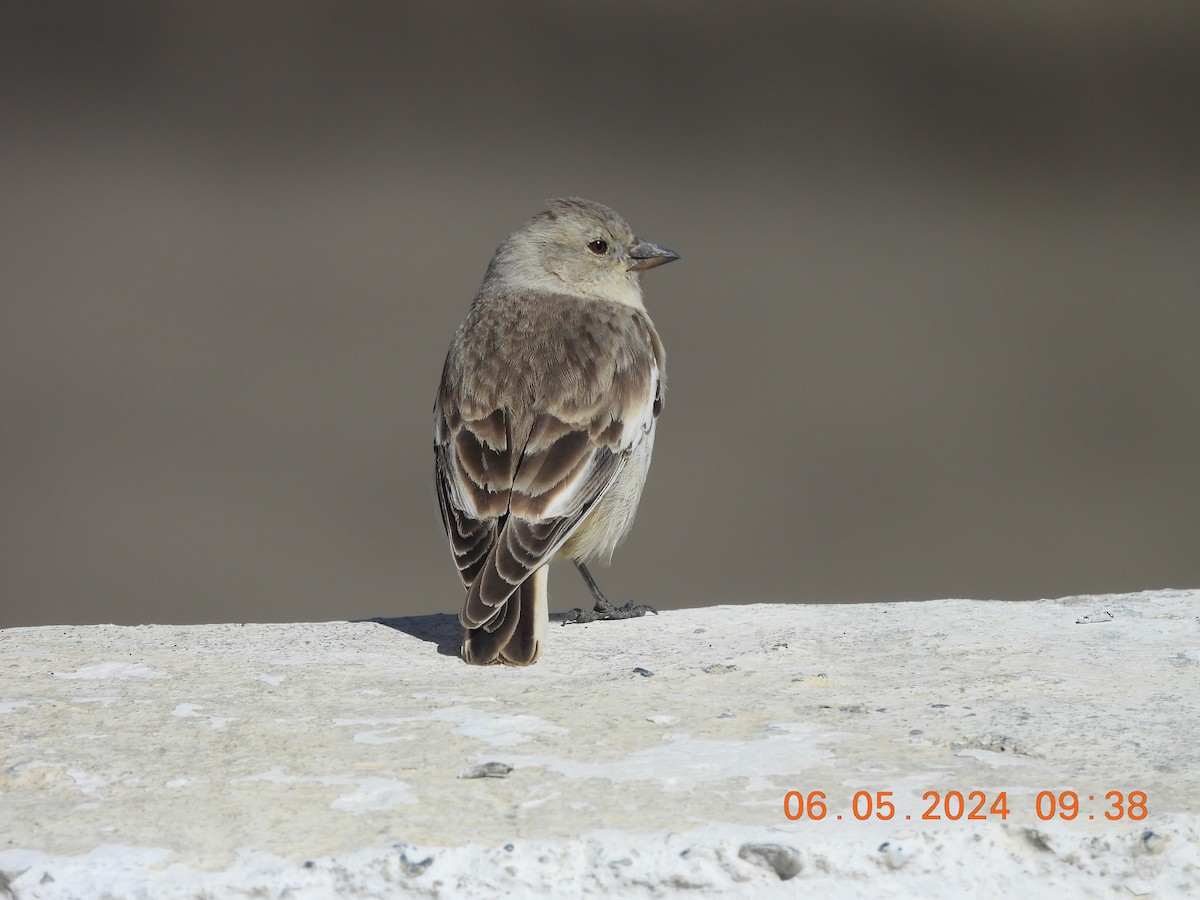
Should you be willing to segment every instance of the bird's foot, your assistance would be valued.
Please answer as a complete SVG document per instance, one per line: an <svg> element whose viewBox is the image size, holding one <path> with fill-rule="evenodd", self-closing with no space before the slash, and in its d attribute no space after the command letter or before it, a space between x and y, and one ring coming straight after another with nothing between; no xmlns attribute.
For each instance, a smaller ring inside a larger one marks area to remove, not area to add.
<svg viewBox="0 0 1200 900"><path fill-rule="evenodd" d="M654 607L647 605L639 605L631 601L620 607L613 606L608 600L598 599L592 612L576 608L569 610L565 615L562 624L582 624L602 620L616 620L640 617L648 613L659 614Z"/></svg>

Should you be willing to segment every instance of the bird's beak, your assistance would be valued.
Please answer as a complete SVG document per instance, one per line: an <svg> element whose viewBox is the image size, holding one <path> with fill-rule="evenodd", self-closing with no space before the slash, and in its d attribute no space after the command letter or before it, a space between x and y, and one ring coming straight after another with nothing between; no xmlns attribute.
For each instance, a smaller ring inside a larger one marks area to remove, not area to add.
<svg viewBox="0 0 1200 900"><path fill-rule="evenodd" d="M639 239L629 250L630 261L629 270L645 270L679 259L680 255L669 249L644 240Z"/></svg>

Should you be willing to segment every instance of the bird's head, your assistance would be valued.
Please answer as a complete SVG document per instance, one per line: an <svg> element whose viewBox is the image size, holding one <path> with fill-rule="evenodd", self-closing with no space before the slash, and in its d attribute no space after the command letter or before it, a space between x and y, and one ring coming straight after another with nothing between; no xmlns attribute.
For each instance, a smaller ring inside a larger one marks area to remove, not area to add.
<svg viewBox="0 0 1200 900"><path fill-rule="evenodd" d="M637 237L627 222L615 211L598 203L580 198L569 197L549 201L547 210L534 217L501 244L489 270L489 278L497 277L526 286L625 303L637 307L642 306L638 272L678 259L679 255L673 251Z"/></svg>

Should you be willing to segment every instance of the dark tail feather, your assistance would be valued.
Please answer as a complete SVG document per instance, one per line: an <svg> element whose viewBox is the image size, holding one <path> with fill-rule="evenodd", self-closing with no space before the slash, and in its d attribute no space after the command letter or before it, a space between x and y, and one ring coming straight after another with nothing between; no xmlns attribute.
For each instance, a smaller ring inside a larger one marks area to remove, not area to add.
<svg viewBox="0 0 1200 900"><path fill-rule="evenodd" d="M469 664L486 665L498 662L511 665L529 665L537 661L548 620L548 564L536 570L505 603L502 612L488 625L494 630L483 628L468 628L462 648L462 657Z"/></svg>

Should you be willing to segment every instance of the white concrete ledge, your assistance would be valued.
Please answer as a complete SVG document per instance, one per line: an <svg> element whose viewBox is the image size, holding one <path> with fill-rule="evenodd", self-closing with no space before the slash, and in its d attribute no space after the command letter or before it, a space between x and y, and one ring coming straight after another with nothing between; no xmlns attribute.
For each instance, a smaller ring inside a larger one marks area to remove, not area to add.
<svg viewBox="0 0 1200 900"><path fill-rule="evenodd" d="M1017 603L965 601L835 606L767 605L694 609L631 621L551 628L541 662L528 669L466 667L455 657L460 631L451 615L372 622L269 625L40 627L0 630L0 897L240 897L580 895L660 896L692 889L714 895L879 897L1042 896L1185 896L1200 880L1200 591L1162 592ZM826 817L789 820L783 812L788 791L825 793ZM1040 819L1035 805L1071 790L1081 798L1078 817ZM954 791L985 796L981 819L959 818ZM893 818L856 820L851 803L860 790L859 813L894 803ZM1120 818L1107 820L1113 791L1123 795ZM922 819L936 791L941 820ZM988 810L1004 791L1008 815Z"/></svg>

